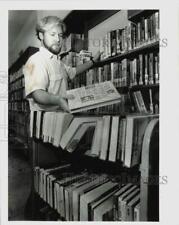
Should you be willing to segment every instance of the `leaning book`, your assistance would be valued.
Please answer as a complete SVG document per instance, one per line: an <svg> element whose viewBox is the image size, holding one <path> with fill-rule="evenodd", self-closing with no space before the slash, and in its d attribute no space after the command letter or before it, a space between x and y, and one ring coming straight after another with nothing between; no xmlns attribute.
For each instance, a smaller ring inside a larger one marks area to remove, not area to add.
<svg viewBox="0 0 179 225"><path fill-rule="evenodd" d="M92 85L91 85L78 88L69 90L68 89L67 94L71 94L75 97L74 99L70 99L68 100L69 106L71 113L81 112L83 111L113 104L120 102L121 98L121 96L116 89L111 81L104 81L106 82L96 83Z"/></svg>

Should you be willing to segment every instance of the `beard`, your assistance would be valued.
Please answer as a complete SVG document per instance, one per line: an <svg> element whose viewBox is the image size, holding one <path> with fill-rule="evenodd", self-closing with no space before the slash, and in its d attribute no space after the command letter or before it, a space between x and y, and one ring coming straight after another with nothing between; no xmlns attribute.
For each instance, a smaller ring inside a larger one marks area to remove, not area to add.
<svg viewBox="0 0 179 225"><path fill-rule="evenodd" d="M53 44L49 46L50 45L47 45L43 40L44 47L46 48L52 53L56 55L58 55L61 51L62 45L60 44Z"/></svg>

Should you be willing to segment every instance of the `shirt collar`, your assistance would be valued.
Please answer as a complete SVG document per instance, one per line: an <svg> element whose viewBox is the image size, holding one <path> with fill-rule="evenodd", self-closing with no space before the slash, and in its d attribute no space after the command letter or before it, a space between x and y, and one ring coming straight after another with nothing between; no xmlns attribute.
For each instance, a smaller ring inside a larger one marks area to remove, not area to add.
<svg viewBox="0 0 179 225"><path fill-rule="evenodd" d="M48 58L53 59L57 59L58 60L60 58L59 55L56 55L52 53L47 49L45 47L41 46L40 48L40 52L42 52L44 56L46 56Z"/></svg>

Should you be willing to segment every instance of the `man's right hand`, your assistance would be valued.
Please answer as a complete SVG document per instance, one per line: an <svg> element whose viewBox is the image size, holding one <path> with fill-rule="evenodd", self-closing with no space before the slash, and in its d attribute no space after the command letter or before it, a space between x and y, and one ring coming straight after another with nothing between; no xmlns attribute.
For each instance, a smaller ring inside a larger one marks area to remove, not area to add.
<svg viewBox="0 0 179 225"><path fill-rule="evenodd" d="M60 98L59 100L59 104L60 108L64 110L66 112L70 112L70 110L67 102L64 98Z"/></svg>

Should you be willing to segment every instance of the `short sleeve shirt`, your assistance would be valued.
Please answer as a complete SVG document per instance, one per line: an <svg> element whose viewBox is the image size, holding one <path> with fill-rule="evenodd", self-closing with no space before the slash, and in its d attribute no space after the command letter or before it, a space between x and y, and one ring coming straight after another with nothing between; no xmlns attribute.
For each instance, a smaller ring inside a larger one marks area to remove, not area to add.
<svg viewBox="0 0 179 225"><path fill-rule="evenodd" d="M30 107L31 110L40 110L51 111L56 110L60 107L54 106L42 105L35 102L31 97L31 93L35 91L36 90L43 90L55 95L63 96L66 95L67 86L67 82L68 78L71 79L75 78L76 72L76 68L73 68L66 65L61 61L59 60L57 56L48 51L45 47L41 47L39 52L36 53L29 58L24 67L23 70L24 75L25 79L25 94L28 99L29 99Z"/></svg>

